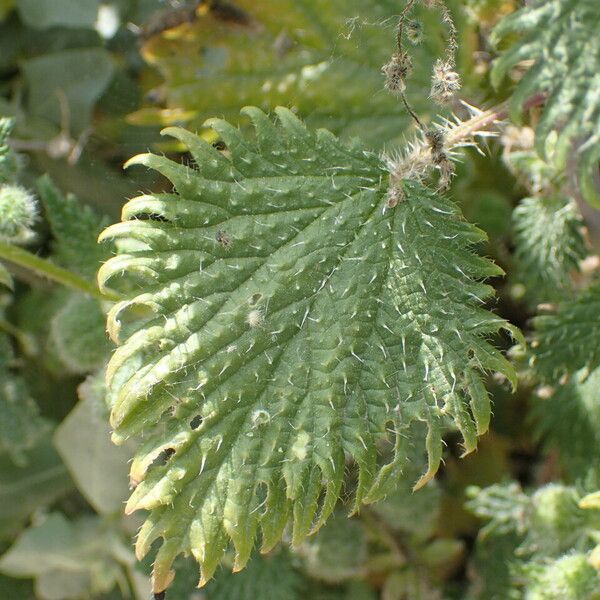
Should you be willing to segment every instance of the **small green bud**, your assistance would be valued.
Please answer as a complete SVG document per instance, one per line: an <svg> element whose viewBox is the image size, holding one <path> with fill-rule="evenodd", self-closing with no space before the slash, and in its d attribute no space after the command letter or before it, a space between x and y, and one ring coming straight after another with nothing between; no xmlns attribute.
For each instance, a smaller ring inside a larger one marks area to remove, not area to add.
<svg viewBox="0 0 600 600"><path fill-rule="evenodd" d="M533 584L529 585L524 596L525 600L594 600L600 593L600 579L597 571L590 563L586 555L580 554L574 554L565 556L543 568L535 577Z"/></svg>
<svg viewBox="0 0 600 600"><path fill-rule="evenodd" d="M31 229L35 222L37 217L37 208L34 196L22 186L9 184L5 184L0 187L0 238L11 242L22 243L27 241L32 237L33 233Z"/></svg>

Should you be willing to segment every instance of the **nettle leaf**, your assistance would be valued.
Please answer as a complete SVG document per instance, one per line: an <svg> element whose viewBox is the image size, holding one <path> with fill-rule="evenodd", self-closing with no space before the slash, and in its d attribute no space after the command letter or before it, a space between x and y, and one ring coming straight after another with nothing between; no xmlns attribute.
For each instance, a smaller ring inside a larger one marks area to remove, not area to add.
<svg viewBox="0 0 600 600"><path fill-rule="evenodd" d="M95 241L99 233L104 229L107 224L106 220L98 216L90 207L83 204L74 196L70 194L65 197L46 174L37 180L37 187L53 237L52 252L53 259L66 268L74 270L83 275L93 276L101 265L110 255L112 248L99 246Z"/></svg>
<svg viewBox="0 0 600 600"><path fill-rule="evenodd" d="M276 598L280 600L299 600L306 597L305 593L308 583L302 574L298 572L293 563L290 555L286 552L282 551L266 557L260 556L253 556L244 572L236 575L223 571L218 572L215 578L206 588L207 596L212 600L246 600L250 598Z"/></svg>
<svg viewBox="0 0 600 600"><path fill-rule="evenodd" d="M138 197L125 204L122 223L109 227L100 239L114 239L130 249L106 262L99 273L100 285L138 286L139 294L115 305L109 315L108 329L120 346L106 372L116 442L142 433L145 438L133 462L131 476L139 484L127 504L127 512L143 508L152 511L137 540L137 552L142 557L158 537L165 539L154 564L154 586L159 592L171 582L170 565L178 554L191 552L202 565L202 584L211 577L230 539L236 550L235 570L246 565L260 527L263 552L273 547L290 521L295 545L328 520L343 487L346 461L353 458L359 470L353 506L375 501L394 488L415 437L405 435L413 421L425 421L429 465L417 488L433 477L441 461L443 425L452 422L461 430L466 453L475 448L477 436L489 428L490 403L481 372L500 371L515 383L513 367L486 339L510 325L481 306L494 290L479 281L502 270L471 250L486 234L463 220L456 205L419 184L404 182L406 201L386 209L388 179L382 159L358 145L344 146L328 131L311 132L287 109L278 108L279 125L255 108L245 109L257 128L254 141L221 119L210 123L229 149L226 156L195 135L175 127L164 131L187 145L197 169L148 153L129 162L158 170L174 184L175 192ZM380 444L391 440L389 459L378 460Z"/></svg>
<svg viewBox="0 0 600 600"><path fill-rule="evenodd" d="M34 447L49 429L49 423L40 416L38 407L35 401L31 398L24 379L9 368L14 357L7 336L0 334L0 452L7 452L17 465L22 466L27 465L26 451Z"/></svg>
<svg viewBox="0 0 600 600"><path fill-rule="evenodd" d="M312 0L306 3L289 0L235 0L235 6L242 9L240 22L219 18L218 6L184 30L170 32L168 36L154 37L144 45L143 54L147 62L158 69L165 80L164 90L167 109L147 107L130 116L133 121L140 123L180 124L183 118L198 129L217 106L224 117L234 123L242 106L252 104L267 110L279 105L293 106L315 126L323 126L346 137L357 136L375 147L397 138L406 131L410 118L397 98L385 91L381 66L388 61L400 7L396 0ZM432 108L421 90L429 88L430 71L427 67L443 50L444 31L436 10L419 10L418 16L427 33L422 45L410 49L415 63L422 66L412 74L408 92L412 104L425 112Z"/></svg>
<svg viewBox="0 0 600 600"><path fill-rule="evenodd" d="M584 368L591 372L600 365L600 283L596 282L576 298L560 304L556 313L540 315L534 319L536 337L532 344L536 370L543 378L558 380L564 373L572 373Z"/></svg>
<svg viewBox="0 0 600 600"><path fill-rule="evenodd" d="M76 374L85 374L101 368L107 363L110 349L105 326L105 314L102 310L100 303L97 299L78 293L68 294L64 300L64 304L51 318L49 341L55 351L57 356L68 372Z"/></svg>
<svg viewBox="0 0 600 600"><path fill-rule="evenodd" d="M575 163L581 191L588 201L596 206L600 206L600 194L594 181L600 157L600 74L597 67L600 62L600 38L597 34L600 24L600 13L597 0L533 0L523 8L503 19L493 32L497 41L511 34L523 34L520 40L511 46L496 62L492 71L492 82L497 86L506 74L521 61L533 60L534 64L520 81L511 99L512 117L518 120L525 101L537 93L545 93L547 96L541 118L536 128L536 145L539 152L545 157L547 143L551 135L559 131L552 157L560 170ZM575 144L578 155L574 163L573 148Z"/></svg>
<svg viewBox="0 0 600 600"><path fill-rule="evenodd" d="M590 456L600 456L600 404L598 400L598 387L600 383L600 368L590 373L585 369L574 374L565 385L558 386L555 393L549 399L539 399L531 410L534 420L536 437L542 441L546 449L558 451L558 457L564 471L563 477L569 480L583 479L593 469L598 469L597 461L590 461Z"/></svg>
<svg viewBox="0 0 600 600"><path fill-rule="evenodd" d="M529 298L535 301L552 301L563 298L567 295L572 287L571 273L579 271L579 261L585 258L587 251L585 240L583 236L583 222L574 203L565 197L552 196L547 198L541 197L524 198L515 209L513 214L515 234L515 256L518 270L516 274L527 288Z"/></svg>

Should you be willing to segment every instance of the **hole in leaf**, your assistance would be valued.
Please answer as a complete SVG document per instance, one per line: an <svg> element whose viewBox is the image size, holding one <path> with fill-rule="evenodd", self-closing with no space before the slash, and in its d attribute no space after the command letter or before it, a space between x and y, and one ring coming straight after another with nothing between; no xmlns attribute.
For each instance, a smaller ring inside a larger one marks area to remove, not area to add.
<svg viewBox="0 0 600 600"><path fill-rule="evenodd" d="M196 415L190 422L190 426L193 430L197 430L201 425L203 421L203 419L202 415Z"/></svg>
<svg viewBox="0 0 600 600"><path fill-rule="evenodd" d="M255 293L250 297L249 302L250 305L255 305L261 300L263 296L259 293Z"/></svg>
<svg viewBox="0 0 600 600"><path fill-rule="evenodd" d="M167 448L160 452L160 453L154 460L152 464L153 467L164 466L175 452L175 449L171 448Z"/></svg>
<svg viewBox="0 0 600 600"><path fill-rule="evenodd" d="M165 222L169 222L171 221L161 214L155 213L146 213L142 212L135 215L134 220L148 221Z"/></svg>

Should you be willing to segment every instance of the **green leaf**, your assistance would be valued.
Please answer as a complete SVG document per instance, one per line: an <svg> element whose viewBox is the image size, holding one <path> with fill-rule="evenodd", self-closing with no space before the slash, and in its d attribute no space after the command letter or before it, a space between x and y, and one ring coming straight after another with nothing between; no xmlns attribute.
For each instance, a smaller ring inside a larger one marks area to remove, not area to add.
<svg viewBox="0 0 600 600"><path fill-rule="evenodd" d="M100 0L16 0L16 5L20 16L29 27L36 29L44 29L52 27L91 28L95 25Z"/></svg>
<svg viewBox="0 0 600 600"><path fill-rule="evenodd" d="M52 257L58 263L66 268L91 277L95 274L100 266L110 255L112 248L99 246L96 242L97 237L106 225L106 219L102 219L88 206L84 205L73 195L64 196L47 175L39 178L37 184L38 190L54 240L52 246Z"/></svg>
<svg viewBox="0 0 600 600"><path fill-rule="evenodd" d="M73 485L66 469L53 446L51 433L47 432L37 443L34 447L27 451L25 465L21 466L15 465L9 455L5 453L0 454L0 538L13 534L18 531L22 524L35 510L48 506L67 492L73 489Z"/></svg>
<svg viewBox="0 0 600 600"><path fill-rule="evenodd" d="M597 570L590 562L588 556L582 553L575 553L566 555L555 561L541 565L537 569L534 565L529 569L531 573L524 596L525 600L597 600L600 596L600 578Z"/></svg>
<svg viewBox="0 0 600 600"><path fill-rule="evenodd" d="M323 126L348 138L359 135L365 142L378 147L404 133L411 120L399 99L385 90L381 67L389 60L393 46L399 6L396 0L313 0L302 2L291 0L236 0L235 5L242 9L246 17L245 25L220 19L217 9L198 19L190 34L151 39L144 47L143 54L149 64L156 67L164 77L167 109L145 108L132 116L133 121L174 124L191 119L190 128L200 127L206 118L213 115L215 106L226 119L235 122L241 107L253 104L267 111L279 105L292 107L307 118L311 126ZM418 13L426 32L424 44L411 49L415 64L422 66L411 75L408 91L411 101L424 111L432 110L423 90L429 89L430 67L434 58L443 51L439 17L435 11L423 10Z"/></svg>
<svg viewBox="0 0 600 600"><path fill-rule="evenodd" d="M304 568L311 577L332 584L339 583L357 577L367 558L367 542L364 527L358 519L349 519L342 513L336 512L319 532L308 540L299 551L304 558Z"/></svg>
<svg viewBox="0 0 600 600"><path fill-rule="evenodd" d="M0 576L0 597L21 600L36 600L31 581L11 578L1 575ZM1 14L1 8L2 4L0 0L0 16Z"/></svg>
<svg viewBox="0 0 600 600"><path fill-rule="evenodd" d="M123 578L122 566L132 563L133 559L117 532L97 517L83 517L73 522L67 521L61 513L52 513L40 524L26 530L0 559L0 571L15 577L32 577L36 579L35 586L36 596L42 600L73 600L109 591Z"/></svg>
<svg viewBox="0 0 600 600"><path fill-rule="evenodd" d="M106 421L107 415L104 399L105 388L99 376L91 376L79 388L81 400L56 430L54 438L55 446L72 476L79 490L98 513L107 514L120 512L128 494L128 462L132 455L132 450L129 446L115 447L110 440L110 431Z"/></svg>
<svg viewBox="0 0 600 600"><path fill-rule="evenodd" d="M17 158L14 152L8 144L9 138L12 132L14 125L14 119L3 117L0 120L0 184L9 183L13 182L18 170Z"/></svg>
<svg viewBox="0 0 600 600"><path fill-rule="evenodd" d="M525 285L530 299L535 302L552 301L564 298L572 289L571 273L579 271L579 261L585 258L587 251L583 233L583 222L574 203L568 199L560 197L533 197L523 199L514 211L513 215L515 232L515 256L517 263L517 276Z"/></svg>
<svg viewBox="0 0 600 600"><path fill-rule="evenodd" d="M545 379L557 381L564 373L573 373L584 368L590 372L596 369L600 364L600 283L595 283L576 298L560 304L556 313L537 316L534 320L536 338L532 344L537 374Z"/></svg>
<svg viewBox="0 0 600 600"><path fill-rule="evenodd" d="M600 404L598 400L598 390L600 386L600 369L596 369L590 374L585 370L575 373L565 385L558 386L554 394L549 399L538 399L531 410L535 425L534 429L536 437L541 440L547 450L558 450L559 462L563 465L565 477L570 481L584 478L593 469L598 470L599 465L591 457L600 456Z"/></svg>
<svg viewBox="0 0 600 600"><path fill-rule="evenodd" d="M536 129L536 146L541 155L545 156L550 134L559 130L552 158L561 170L575 159L578 171L580 189L588 201L596 206L600 206L600 193L593 180L600 154L600 75L598 71L600 60L600 39L597 32L600 27L600 16L597 0L532 0L523 8L503 19L493 32L497 41L511 34L521 34L519 41L511 46L495 63L492 72L492 82L497 86L506 74L521 61L530 60L535 62L520 81L511 99L511 110L514 118L519 119L524 103L536 94L544 93L546 97L541 118Z"/></svg>
<svg viewBox="0 0 600 600"><path fill-rule="evenodd" d="M381 160L357 144L347 148L325 129L313 134L287 109L278 109L279 126L257 109L245 109L256 125L256 140L248 139L225 121L211 121L229 150L230 160L201 139L179 128L165 132L183 141L197 161L197 170L148 153L129 162L157 169L173 182L176 192L134 198L123 209L124 222L108 228L101 239L116 239L128 249L105 264L99 274L100 285L138 286L140 294L116 305L109 315L109 332L122 345L112 357L107 376L116 442L143 432L145 439L132 464L132 478L140 483L128 503L127 512L142 508L152 511L137 540L138 555L144 555L157 537L166 540L155 561L154 584L158 592L168 585L172 560L181 552L191 552L202 565L202 582L209 580L231 538L237 553L235 568L242 569L250 555L259 526L265 551L273 547L289 520L295 545L326 522L341 492L347 458L354 458L360 471L353 503L373 502L391 490L406 463L407 447L414 442L426 445L430 463L417 488L433 477L441 461L443 425L452 422L461 430L466 453L476 448L477 435L488 430L490 406L481 371L501 371L514 383L514 369L486 338L509 325L481 306L494 290L480 281L502 271L471 248L486 236L463 220L455 204L410 181L404 184L406 201L387 209L388 177ZM414 420L428 424L426 440L407 439L406 433ZM394 448L389 459L378 462L378 444L389 439ZM165 465L151 465L167 449L170 455Z"/></svg>
<svg viewBox="0 0 600 600"><path fill-rule="evenodd" d="M495 484L482 489L476 486L470 486L465 492L470 499L465 506L476 516L490 521L480 531L479 538L517 533L522 535L526 527L523 518L530 505L530 499L522 490L520 485L514 481L500 484Z"/></svg>
<svg viewBox="0 0 600 600"><path fill-rule="evenodd" d="M0 284L5 286L11 290L14 290L14 282L11 274L1 262L0 264Z"/></svg>
<svg viewBox="0 0 600 600"><path fill-rule="evenodd" d="M303 592L306 587L306 582L301 574L295 568L288 553L281 551L265 557L259 555L253 556L244 572L232 574L223 570L219 571L214 581L210 582L206 589L207 597L211 600L241 600L271 598L279 600L300 600L306 597Z"/></svg>
<svg viewBox="0 0 600 600"><path fill-rule="evenodd" d="M26 463L26 451L34 446L48 430L48 422L40 417L37 405L29 395L24 379L9 370L9 364L12 358L12 352L7 338L4 334L0 334L0 452L7 452L16 463L22 466Z"/></svg>
<svg viewBox="0 0 600 600"><path fill-rule="evenodd" d="M76 374L85 374L101 368L106 364L109 356L109 344L105 328L105 316L97 299L82 294L74 293L69 295L67 300L61 308L52 318L50 332L50 343L68 372Z"/></svg>
<svg viewBox="0 0 600 600"><path fill-rule="evenodd" d="M89 126L94 106L111 81L114 70L113 60L107 50L100 48L77 48L42 55L22 62L22 70L28 89L29 112L33 116L52 122L58 127L62 125L63 114L61 107L61 100L67 107L71 135L78 135Z"/></svg>

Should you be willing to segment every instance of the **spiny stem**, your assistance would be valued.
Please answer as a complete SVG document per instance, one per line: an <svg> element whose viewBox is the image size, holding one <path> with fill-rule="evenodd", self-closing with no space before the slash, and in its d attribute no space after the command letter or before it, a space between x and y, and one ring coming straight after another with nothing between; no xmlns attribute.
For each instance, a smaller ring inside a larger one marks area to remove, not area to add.
<svg viewBox="0 0 600 600"><path fill-rule="evenodd" d="M102 293L95 284L70 271L56 265L45 259L41 258L22 248L0 241L0 258L25 268L34 272L38 275L44 277L61 284L99 299L111 301L115 302L121 300L120 295L113 291L109 291Z"/></svg>
<svg viewBox="0 0 600 600"><path fill-rule="evenodd" d="M462 142L474 136L480 131L489 130L497 123L507 118L509 114L509 100L482 112L446 131L444 139L444 150L450 150ZM420 165L424 173L432 163L432 151L429 140L425 137L415 142L410 152L402 157L396 164L391 174L392 180L402 180L404 174L411 171L410 166ZM547 97L543 92L533 96L522 106L526 110L542 104Z"/></svg>

